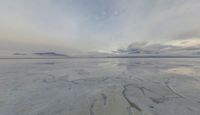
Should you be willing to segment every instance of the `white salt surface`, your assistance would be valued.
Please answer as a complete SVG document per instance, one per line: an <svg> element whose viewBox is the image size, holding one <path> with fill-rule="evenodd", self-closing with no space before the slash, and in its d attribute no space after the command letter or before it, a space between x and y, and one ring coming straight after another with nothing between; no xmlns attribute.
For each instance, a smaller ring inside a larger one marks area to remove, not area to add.
<svg viewBox="0 0 200 115"><path fill-rule="evenodd" d="M0 60L0 115L200 115L200 59L160 59L155 59L62 59L58 60L54 59L50 60L35 59L4 59Z"/></svg>

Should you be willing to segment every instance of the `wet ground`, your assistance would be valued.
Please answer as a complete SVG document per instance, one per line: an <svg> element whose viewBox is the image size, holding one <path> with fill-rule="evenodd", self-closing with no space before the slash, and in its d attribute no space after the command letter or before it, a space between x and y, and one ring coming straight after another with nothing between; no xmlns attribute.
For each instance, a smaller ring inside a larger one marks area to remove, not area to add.
<svg viewBox="0 0 200 115"><path fill-rule="evenodd" d="M200 59L158 59L138 59L134 58L132 59L55 59L49 60L35 59L6 59L0 60L0 115L200 115Z"/></svg>

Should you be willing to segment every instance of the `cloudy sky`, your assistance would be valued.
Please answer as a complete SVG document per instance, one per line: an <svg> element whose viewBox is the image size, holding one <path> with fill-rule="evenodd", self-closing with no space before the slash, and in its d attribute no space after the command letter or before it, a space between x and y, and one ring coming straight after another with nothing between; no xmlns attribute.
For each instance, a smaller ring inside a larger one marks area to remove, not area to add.
<svg viewBox="0 0 200 115"><path fill-rule="evenodd" d="M49 50L64 51L81 51L85 52L96 51L108 52L119 49L128 48L136 42L136 47L144 43L144 41L152 44L171 45L179 46L181 47L187 45L195 47L200 44L200 12L199 14L200 6L200 0L0 0L0 50L5 51L11 51L15 50L26 51L45 51Z"/></svg>

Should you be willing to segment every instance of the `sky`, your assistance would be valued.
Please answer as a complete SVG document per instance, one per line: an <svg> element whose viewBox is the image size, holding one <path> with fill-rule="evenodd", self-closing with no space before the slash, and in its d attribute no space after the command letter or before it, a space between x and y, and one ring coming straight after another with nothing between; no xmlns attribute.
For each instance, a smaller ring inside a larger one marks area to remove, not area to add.
<svg viewBox="0 0 200 115"><path fill-rule="evenodd" d="M200 15L199 11L200 7L200 0L0 0L0 50L3 51L60 51L68 53L69 52L91 52L95 51L106 52L118 51L120 49L128 50L132 44L132 46L143 47L146 42L149 44L157 44L166 46L167 45L179 47L196 47L200 45Z"/></svg>

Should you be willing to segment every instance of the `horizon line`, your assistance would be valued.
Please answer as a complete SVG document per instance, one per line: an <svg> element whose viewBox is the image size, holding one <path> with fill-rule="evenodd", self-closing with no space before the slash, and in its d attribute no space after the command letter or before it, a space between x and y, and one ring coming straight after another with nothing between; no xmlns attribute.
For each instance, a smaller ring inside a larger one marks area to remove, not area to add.
<svg viewBox="0 0 200 115"><path fill-rule="evenodd" d="M88 56L83 57L85 56L81 57L82 56L73 56L69 57L63 56L58 56L56 57L0 57L0 59L85 59L89 58L91 59L95 58L93 59L102 58L200 58L200 56L101 56L103 57L99 56L100 57L96 56L98 57L93 56L95 57L90 56L86 57Z"/></svg>

